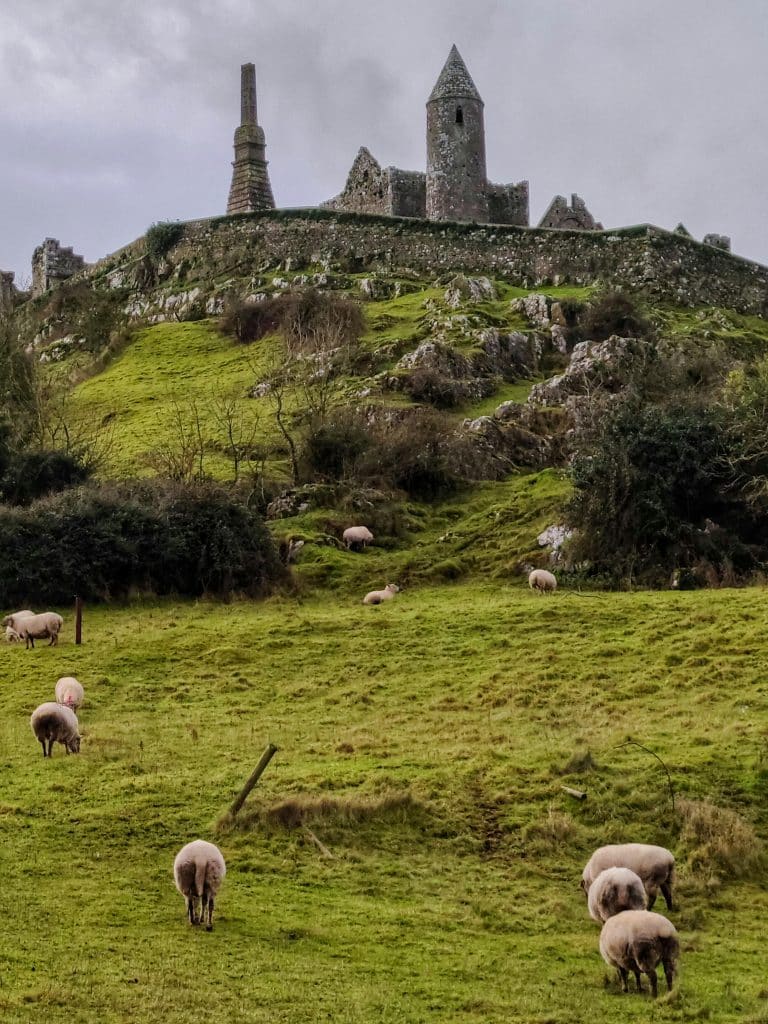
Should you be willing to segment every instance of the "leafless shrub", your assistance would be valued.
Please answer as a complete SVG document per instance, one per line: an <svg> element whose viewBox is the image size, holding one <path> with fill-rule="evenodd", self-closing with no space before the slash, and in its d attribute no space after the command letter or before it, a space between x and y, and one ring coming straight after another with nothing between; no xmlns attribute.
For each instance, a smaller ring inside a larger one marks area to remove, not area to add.
<svg viewBox="0 0 768 1024"><path fill-rule="evenodd" d="M680 823L680 840L687 849L689 866L694 870L708 870L723 877L738 878L751 873L763 860L763 847L751 824L734 811L717 805L709 801L678 799L677 806Z"/></svg>
<svg viewBox="0 0 768 1024"><path fill-rule="evenodd" d="M409 791L393 791L373 796L345 796L331 797L305 793L297 794L277 803L252 810L247 814L241 814L237 821L248 827L255 825L265 825L289 830L320 822L327 824L350 825L398 816L409 817L424 810L423 805L418 802Z"/></svg>

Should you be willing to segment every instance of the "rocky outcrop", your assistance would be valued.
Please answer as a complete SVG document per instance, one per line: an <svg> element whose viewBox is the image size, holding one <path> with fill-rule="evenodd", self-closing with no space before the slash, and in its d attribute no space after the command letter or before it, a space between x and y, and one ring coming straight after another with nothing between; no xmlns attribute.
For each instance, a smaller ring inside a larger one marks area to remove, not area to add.
<svg viewBox="0 0 768 1024"><path fill-rule="evenodd" d="M622 338L614 335L605 341L599 342L585 341L574 346L569 365L563 373L533 386L528 401L533 405L564 406L570 397L586 396L597 388L605 392L615 393L627 384L632 374L656 357L656 349L651 343L635 338Z"/></svg>

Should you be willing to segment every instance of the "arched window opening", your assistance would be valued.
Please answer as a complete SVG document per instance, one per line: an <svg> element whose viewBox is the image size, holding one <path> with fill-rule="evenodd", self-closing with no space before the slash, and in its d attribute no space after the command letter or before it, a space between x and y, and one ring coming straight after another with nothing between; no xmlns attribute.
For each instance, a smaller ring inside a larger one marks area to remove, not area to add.
<svg viewBox="0 0 768 1024"><path fill-rule="evenodd" d="M463 110L461 106L456 107L456 124L462 125L464 123L463 114Z"/></svg>

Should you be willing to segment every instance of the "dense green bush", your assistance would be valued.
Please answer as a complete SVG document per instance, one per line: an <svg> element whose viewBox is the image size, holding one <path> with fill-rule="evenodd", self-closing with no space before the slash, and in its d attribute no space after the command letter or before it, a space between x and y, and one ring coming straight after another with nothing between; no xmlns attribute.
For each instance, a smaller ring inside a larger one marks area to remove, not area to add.
<svg viewBox="0 0 768 1024"><path fill-rule="evenodd" d="M575 560L588 559L596 570L624 579L640 575L659 576L675 567L706 566L715 578L733 577L754 568L766 556L765 527L735 490L732 450L721 409L643 405L635 401L624 401L601 418L593 434L574 460L572 468L574 494L567 510L568 523L579 531L573 553Z"/></svg>
<svg viewBox="0 0 768 1024"><path fill-rule="evenodd" d="M152 259L159 259L166 255L181 239L184 234L184 224L176 221L156 222L147 230L145 237L145 251Z"/></svg>
<svg viewBox="0 0 768 1024"><path fill-rule="evenodd" d="M89 474L88 468L73 454L61 451L35 450L13 453L5 460L0 477L0 501L10 505L27 505L40 498L84 483Z"/></svg>
<svg viewBox="0 0 768 1024"><path fill-rule="evenodd" d="M92 600L125 596L133 591L191 596L214 595L225 598L236 593L256 596L266 593L284 574L271 538L261 518L222 489L209 485L185 486L146 482L138 484L80 488L36 503L26 509L0 508L0 604L5 606L69 602L75 594Z"/></svg>

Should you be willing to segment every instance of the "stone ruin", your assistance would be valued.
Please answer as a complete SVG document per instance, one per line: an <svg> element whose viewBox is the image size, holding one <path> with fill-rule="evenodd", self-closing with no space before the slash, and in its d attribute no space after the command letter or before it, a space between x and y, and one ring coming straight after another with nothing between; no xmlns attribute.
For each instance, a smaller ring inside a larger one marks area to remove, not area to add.
<svg viewBox="0 0 768 1024"><path fill-rule="evenodd" d="M727 236L714 233L709 233L704 236L703 242L705 244L731 252L731 239Z"/></svg>
<svg viewBox="0 0 768 1024"><path fill-rule="evenodd" d="M32 297L36 297L85 268L86 264L83 257L74 253L72 247L62 247L58 239L46 238L44 242L34 250L32 258Z"/></svg>
<svg viewBox="0 0 768 1024"><path fill-rule="evenodd" d="M587 208L583 199L576 194L572 194L570 206L564 196L555 196L538 224L538 228L552 228L566 230L603 230L603 225L595 221Z"/></svg>
<svg viewBox="0 0 768 1024"><path fill-rule="evenodd" d="M14 273L7 271L0 271L0 316L12 310L15 303L17 292L14 283Z"/></svg>
<svg viewBox="0 0 768 1024"><path fill-rule="evenodd" d="M340 211L410 217L433 220L507 224L525 227L529 225L529 190L527 181L511 184L496 184L488 181L486 167L484 104L457 48L453 46L427 103L427 173L381 166L366 148L360 149L351 169L343 192L322 205L326 208Z"/></svg>

